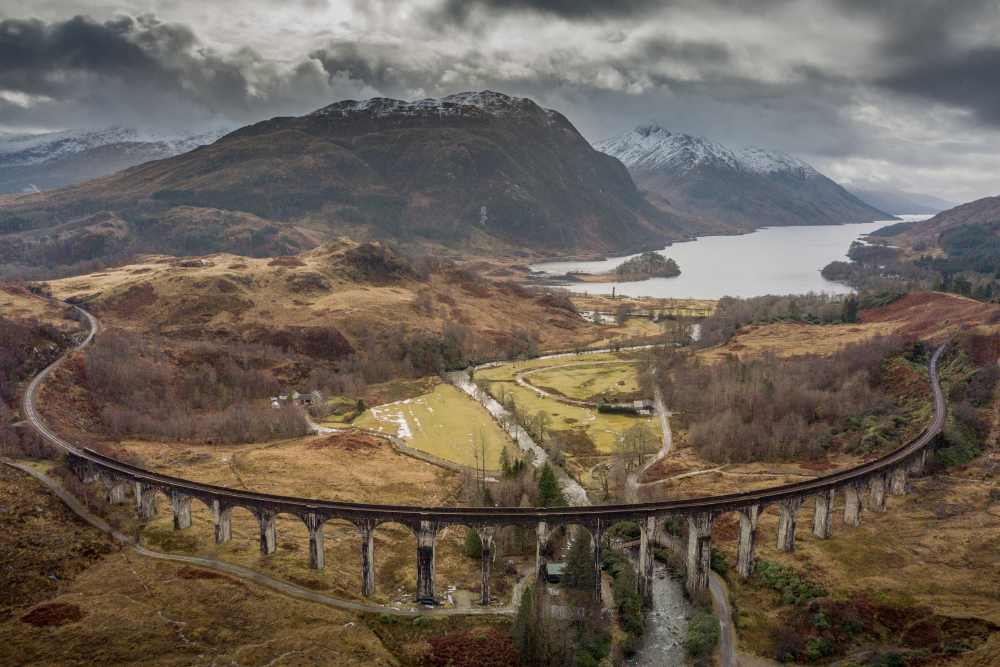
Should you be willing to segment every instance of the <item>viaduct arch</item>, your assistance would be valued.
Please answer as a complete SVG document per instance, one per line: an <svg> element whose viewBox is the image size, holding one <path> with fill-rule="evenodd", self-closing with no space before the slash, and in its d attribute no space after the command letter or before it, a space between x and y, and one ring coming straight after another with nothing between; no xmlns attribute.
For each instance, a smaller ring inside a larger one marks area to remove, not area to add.
<svg viewBox="0 0 1000 667"><path fill-rule="evenodd" d="M412 530L417 544L417 601L432 604L435 600L435 539L439 530L452 525L472 528L482 539L482 604L489 604L492 537L502 528L516 525L536 533L536 578L545 573L545 545L552 531L563 525L575 524L587 529L592 537L598 596L600 592L600 554L602 533L618 522L633 522L640 527L638 585L640 594L649 595L653 569L653 540L668 520L680 520L688 526L686 587L693 592L709 587L712 527L723 514L736 511L740 522L737 571L744 578L753 574L758 520L766 508L776 506L779 511L777 542L779 550L794 551L797 516L805 503L814 502L812 532L823 540L831 536L834 500L841 493L845 494L844 524L859 526L864 500L871 511L885 512L887 495L904 495L909 475L922 471L930 445L945 423L946 403L936 369L947 342L936 349L928 365L935 417L916 438L877 460L817 478L762 490L697 499L618 505L559 508L452 508L359 504L265 494L209 485L148 471L105 456L86 448L78 449L52 433L38 417L34 404L40 382L67 357L63 357L36 376L24 394L24 414L41 435L65 450L70 465L85 482L102 480L112 503L125 503L127 490L132 490L139 516L151 517L157 491L170 499L176 531L191 527L191 504L195 499L209 508L214 519L216 543L231 540L231 513L236 506L247 510L258 519L262 556L276 551L275 517L280 513L295 516L304 523L309 535L309 566L323 570L323 524L333 518L353 524L361 534L362 595L369 596L375 593L374 529L386 522L398 523ZM97 331L97 321L83 310L93 329L77 350L85 346Z"/></svg>

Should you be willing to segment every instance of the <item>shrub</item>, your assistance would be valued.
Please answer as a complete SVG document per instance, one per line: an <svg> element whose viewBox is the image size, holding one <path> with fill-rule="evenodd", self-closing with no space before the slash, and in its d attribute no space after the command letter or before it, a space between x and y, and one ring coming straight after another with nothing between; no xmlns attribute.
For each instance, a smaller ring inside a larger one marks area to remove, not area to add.
<svg viewBox="0 0 1000 667"><path fill-rule="evenodd" d="M379 623L386 625L392 625L396 624L398 620L396 616L385 613L381 613L378 618Z"/></svg>
<svg viewBox="0 0 1000 667"><path fill-rule="evenodd" d="M684 642L685 649L691 656L700 656L709 653L718 644L720 636L720 628L718 620L714 614L704 613L695 617L690 624Z"/></svg>
<svg viewBox="0 0 1000 667"><path fill-rule="evenodd" d="M598 406L598 412L604 414L615 414L638 415L638 411L634 406L611 404L604 403L602 399Z"/></svg>
<svg viewBox="0 0 1000 667"><path fill-rule="evenodd" d="M477 532L471 529L467 529L464 545L464 552L467 557L475 559L480 559L482 556L482 550L483 548L482 541Z"/></svg>
<svg viewBox="0 0 1000 667"><path fill-rule="evenodd" d="M823 597L827 594L823 588L801 579L795 571L788 567L779 563L763 560L758 562L755 571L754 589L768 588L778 591L782 596L782 603L786 605L802 605L814 599Z"/></svg>
<svg viewBox="0 0 1000 667"><path fill-rule="evenodd" d="M711 569L719 574L720 576L725 577L729 569L729 564L727 560L720 550L713 546L711 549Z"/></svg>
<svg viewBox="0 0 1000 667"><path fill-rule="evenodd" d="M832 648L829 642L821 637L816 637L807 644L805 653L807 658L812 661L817 661L829 656L832 654Z"/></svg>

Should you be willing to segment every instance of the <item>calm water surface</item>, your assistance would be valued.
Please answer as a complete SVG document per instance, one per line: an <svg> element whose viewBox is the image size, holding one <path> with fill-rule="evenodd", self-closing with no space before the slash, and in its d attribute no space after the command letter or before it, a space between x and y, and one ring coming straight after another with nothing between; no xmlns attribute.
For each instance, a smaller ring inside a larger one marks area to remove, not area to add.
<svg viewBox="0 0 1000 667"><path fill-rule="evenodd" d="M664 298L716 299L724 295L746 297L770 294L797 294L810 292L846 293L852 291L848 286L823 279L819 271L831 261L846 260L846 253L852 241L892 222L878 221L870 223L828 226L775 227L740 236L709 236L691 242L679 243L658 252L677 261L682 273L675 278L655 278L644 281L625 283L568 283L572 291L610 295L613 286L618 294ZM600 261L570 261L535 264L531 269L555 275L573 272L607 273L629 258L623 257ZM906 220L922 220L931 216L900 216Z"/></svg>

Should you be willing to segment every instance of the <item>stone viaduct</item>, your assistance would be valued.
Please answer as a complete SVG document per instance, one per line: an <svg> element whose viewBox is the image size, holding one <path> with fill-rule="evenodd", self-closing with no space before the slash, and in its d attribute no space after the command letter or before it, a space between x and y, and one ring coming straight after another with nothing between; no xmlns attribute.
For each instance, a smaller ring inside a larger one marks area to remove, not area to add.
<svg viewBox="0 0 1000 667"><path fill-rule="evenodd" d="M834 521L833 511L836 495L844 493L843 523L858 527L864 502L870 511L885 512L887 496L905 494L909 474L921 472L934 437L942 429L946 414L946 401L938 380L937 365L946 344L936 349L929 365L935 418L918 437L878 460L806 481L757 491L698 499L636 504L558 508L453 508L356 504L263 494L192 482L131 466L88 449L79 450L51 433L36 416L32 402L41 374L25 394L25 413L41 434L66 450L70 464L85 482L102 481L112 502L123 503L131 494L142 518L155 515L155 498L158 491L170 499L176 531L191 527L191 504L195 499L208 507L214 518L216 543L231 540L231 515L234 508L245 508L259 522L261 555L272 554L276 547L275 517L286 513L303 521L310 537L309 567L324 568L323 528L329 520L344 520L355 526L361 535L362 595L375 593L374 529L389 521L408 527L417 539L417 600L425 604L435 602L435 541L438 531L448 526L464 526L475 530L482 539L482 604L490 603L491 540L502 527L519 526L536 532L536 577L545 574L545 546L551 532L561 526L578 525L590 531L599 592L601 535L618 522L635 522L640 528L638 583L641 594L649 594L653 571L652 544L668 520L684 520L688 526L687 587L693 591L708 588L713 523L726 513L737 512L740 523L737 570L743 578L753 574L758 520L767 507L776 506L780 512L776 546L786 552L794 549L798 513L807 502L813 500L812 532L820 538L829 538Z"/></svg>

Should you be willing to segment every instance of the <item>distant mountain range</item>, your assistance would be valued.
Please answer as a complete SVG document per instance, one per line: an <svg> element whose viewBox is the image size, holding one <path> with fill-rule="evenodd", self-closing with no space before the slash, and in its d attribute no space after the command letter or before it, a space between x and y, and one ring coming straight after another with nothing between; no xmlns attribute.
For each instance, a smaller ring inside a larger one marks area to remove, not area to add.
<svg viewBox="0 0 1000 667"><path fill-rule="evenodd" d="M597 149L619 159L625 164L637 185L651 193L649 200L663 210L684 214L746 230L765 226L830 224L864 222L894 217L858 198L801 160L775 150L755 148L733 151L714 141L702 137L673 133L654 125L639 128L593 144Z"/></svg>
<svg viewBox="0 0 1000 667"><path fill-rule="evenodd" d="M864 183L843 183L843 187L849 192L868 204L892 215L933 215L945 210L953 208L959 204L932 196Z"/></svg>
<svg viewBox="0 0 1000 667"><path fill-rule="evenodd" d="M239 211L256 217L242 220L242 230L269 221L275 234L285 229L306 229L321 237L345 235L359 239L381 239L428 244L473 252L525 254L630 252L661 247L687 235L684 216L659 210L643 198L622 162L594 149L562 114L525 100L487 91L412 102L380 98L336 103L305 116L276 118L243 128L180 155L145 163L102 178L39 193L0 196L0 219L17 219L6 228L22 233L107 209L138 226L137 233L159 227L165 218L182 225L186 218L204 218L207 210ZM228 251L237 238L208 229L191 245ZM33 234L39 240L53 237Z"/></svg>
<svg viewBox="0 0 1000 667"><path fill-rule="evenodd" d="M0 194L28 192L51 189L100 177L149 161L171 157L213 142L228 131L222 130L194 135L128 127L113 127L101 130L76 130L30 135L0 134Z"/></svg>

